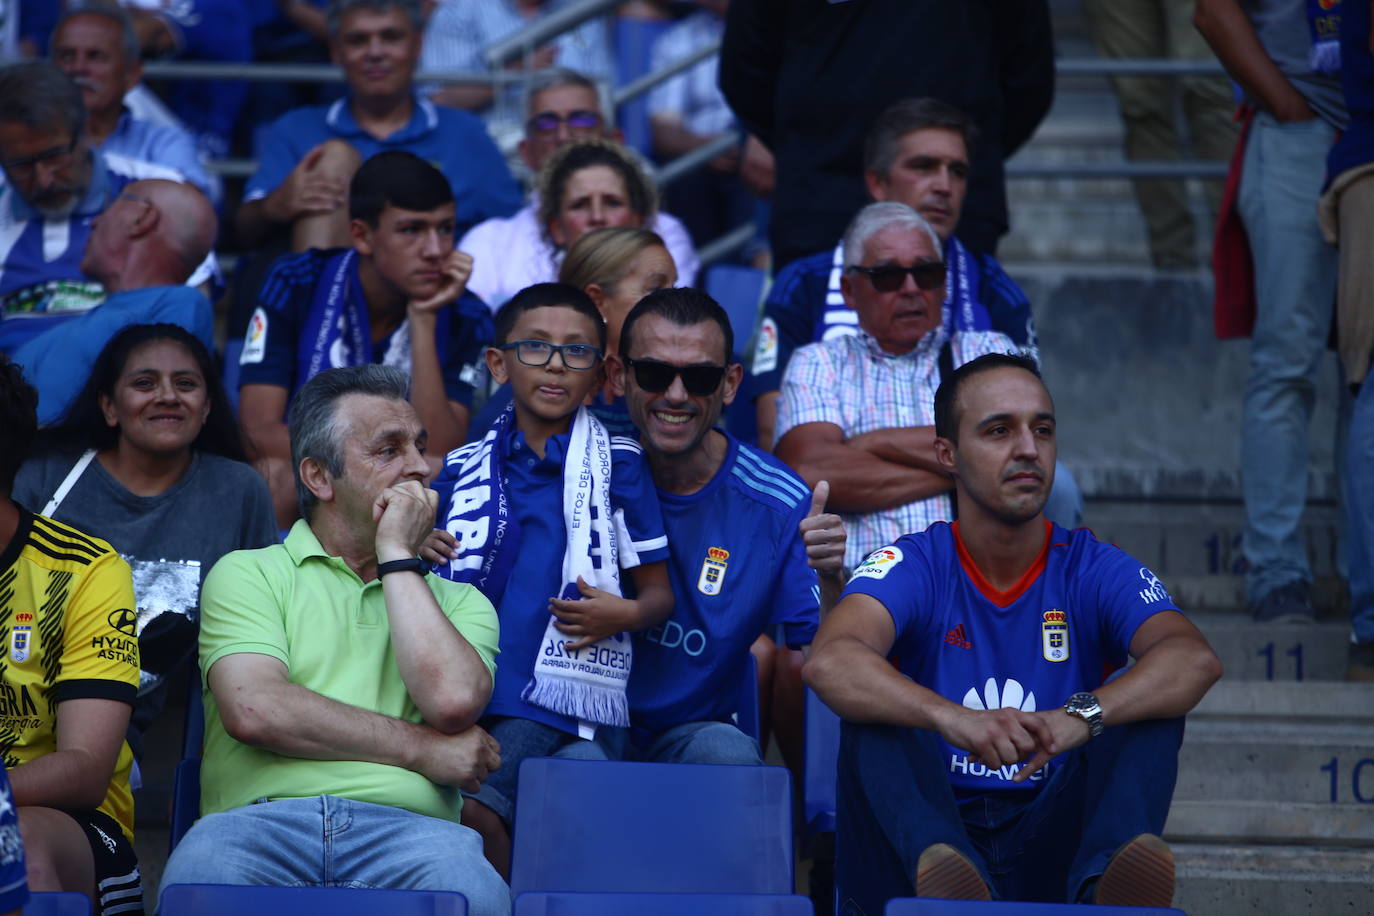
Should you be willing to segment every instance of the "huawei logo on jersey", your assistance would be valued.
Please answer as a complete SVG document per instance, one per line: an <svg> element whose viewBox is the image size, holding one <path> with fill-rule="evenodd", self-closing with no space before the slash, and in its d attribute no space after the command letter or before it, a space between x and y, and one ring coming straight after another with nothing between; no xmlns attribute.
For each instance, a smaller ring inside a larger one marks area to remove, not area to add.
<svg viewBox="0 0 1374 916"><path fill-rule="evenodd" d="M995 677L989 677L984 684L981 696L975 686L968 689L961 703L967 708L978 710L991 710L1005 708L1019 709L1026 712L1034 712L1037 708L1034 692L1026 693L1023 687L1016 679L1007 678L1000 690Z"/></svg>

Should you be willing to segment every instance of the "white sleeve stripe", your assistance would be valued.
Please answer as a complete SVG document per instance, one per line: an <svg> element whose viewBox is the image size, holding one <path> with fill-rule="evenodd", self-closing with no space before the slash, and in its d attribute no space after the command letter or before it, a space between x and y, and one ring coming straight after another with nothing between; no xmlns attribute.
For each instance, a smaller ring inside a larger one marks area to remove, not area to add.
<svg viewBox="0 0 1374 916"><path fill-rule="evenodd" d="M668 540L666 535L654 539L643 541L632 541L631 544L636 553L643 553L667 548L668 544Z"/></svg>

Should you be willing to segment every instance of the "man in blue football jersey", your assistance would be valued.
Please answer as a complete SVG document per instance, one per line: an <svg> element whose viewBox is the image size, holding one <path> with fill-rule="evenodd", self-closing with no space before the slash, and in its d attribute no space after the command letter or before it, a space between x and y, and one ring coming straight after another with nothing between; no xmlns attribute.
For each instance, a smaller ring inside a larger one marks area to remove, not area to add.
<svg viewBox="0 0 1374 916"><path fill-rule="evenodd" d="M668 563L675 604L672 616L659 626L635 634L635 662L628 687L632 726L628 733L597 735L615 757L666 762L761 764L758 744L732 724L752 642L762 633L781 626L789 646L806 647L816 632L820 607L834 602L841 583L845 536L838 516L822 512L829 485L822 481L813 492L782 463L715 427L723 407L734 399L743 374L741 364L729 362L734 344L728 316L711 297L694 289L664 289L646 296L624 320L619 353L610 356L612 385L625 397L653 476L672 553Z"/></svg>
<svg viewBox="0 0 1374 916"><path fill-rule="evenodd" d="M839 760L836 883L847 912L877 914L894 895L1168 906L1173 896L1173 856L1161 838L1176 776L1183 717L1222 673L1215 654L1148 567L1082 529L1070 532L1045 520L1042 510L1053 477L1056 428L1052 402L1032 360L997 353L974 360L951 373L936 392L936 456L956 481L958 522L937 524L874 552L856 569L840 602L821 628L803 675L809 684L844 719ZM1103 683L1104 671L1122 666L1129 654L1135 664Z"/></svg>

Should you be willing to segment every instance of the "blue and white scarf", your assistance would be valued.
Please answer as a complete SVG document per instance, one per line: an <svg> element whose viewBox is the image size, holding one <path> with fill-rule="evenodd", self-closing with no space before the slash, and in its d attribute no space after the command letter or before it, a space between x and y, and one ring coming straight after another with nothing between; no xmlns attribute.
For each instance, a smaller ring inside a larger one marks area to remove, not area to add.
<svg viewBox="0 0 1374 916"><path fill-rule="evenodd" d="M503 451L515 416L512 404L481 440L451 452L445 464L457 473L443 527L460 540L459 556L448 564L446 577L476 585L493 603L498 605L519 549L520 532L506 494ZM623 523L609 501L612 470L611 440L603 425L583 406L576 413L563 469L562 501L566 538L559 598L580 600L577 580L618 596L622 594L619 574ZM596 725L629 726L626 687L632 663L632 642L626 634L615 634L576 652L566 647L569 638L556 629L557 618L549 615L532 676L521 696L526 702L579 720L579 734L590 738Z"/></svg>
<svg viewBox="0 0 1374 916"><path fill-rule="evenodd" d="M976 302L976 274L969 252L957 238L951 237L944 245L946 268L946 291L937 343L941 347L952 331L991 330L991 324L987 311ZM825 310L821 321L827 326L815 336L815 340L825 340L840 334L857 333L858 317L845 301L841 287L841 278L844 272L844 248L842 240L835 249L832 269L828 282Z"/></svg>
<svg viewBox="0 0 1374 916"><path fill-rule="evenodd" d="M1339 74L1341 67L1340 30L1341 16L1341 0L1305 0L1305 10L1311 40L1308 58L1309 65L1315 72L1327 74Z"/></svg>
<svg viewBox="0 0 1374 916"><path fill-rule="evenodd" d="M323 369L370 364L375 361L367 308L357 275L357 252L351 248L332 255L325 264L322 281L316 284L310 309L306 316L301 337L309 345L298 350L296 379L297 390ZM411 350L408 317L391 335L391 342L381 363L403 370L409 377L411 369ZM436 325L436 338L445 339L448 316L444 310Z"/></svg>

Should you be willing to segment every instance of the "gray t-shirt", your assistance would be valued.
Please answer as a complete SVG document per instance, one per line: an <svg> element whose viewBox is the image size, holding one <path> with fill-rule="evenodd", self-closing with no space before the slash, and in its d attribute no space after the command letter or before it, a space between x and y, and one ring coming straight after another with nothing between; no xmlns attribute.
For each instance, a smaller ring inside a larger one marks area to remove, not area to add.
<svg viewBox="0 0 1374 916"><path fill-rule="evenodd" d="M1304 0L1243 0L1244 10L1261 43L1277 67L1302 95L1319 117L1338 130L1343 130L1349 122L1339 75L1315 72L1308 62L1312 41Z"/></svg>
<svg viewBox="0 0 1374 916"><path fill-rule="evenodd" d="M199 618L199 591L205 575L218 559L232 550L267 546L279 540L268 490L261 476L248 465L218 456L194 452L191 465L181 480L160 495L145 497L130 492L105 470L98 459L91 461L51 517L109 542L132 567L143 668L139 696L151 695L176 664L194 652ZM30 459L20 469L11 496L27 509L40 513L81 456L81 452L53 452ZM141 700L134 721L142 726L161 705L160 696L149 709Z"/></svg>

